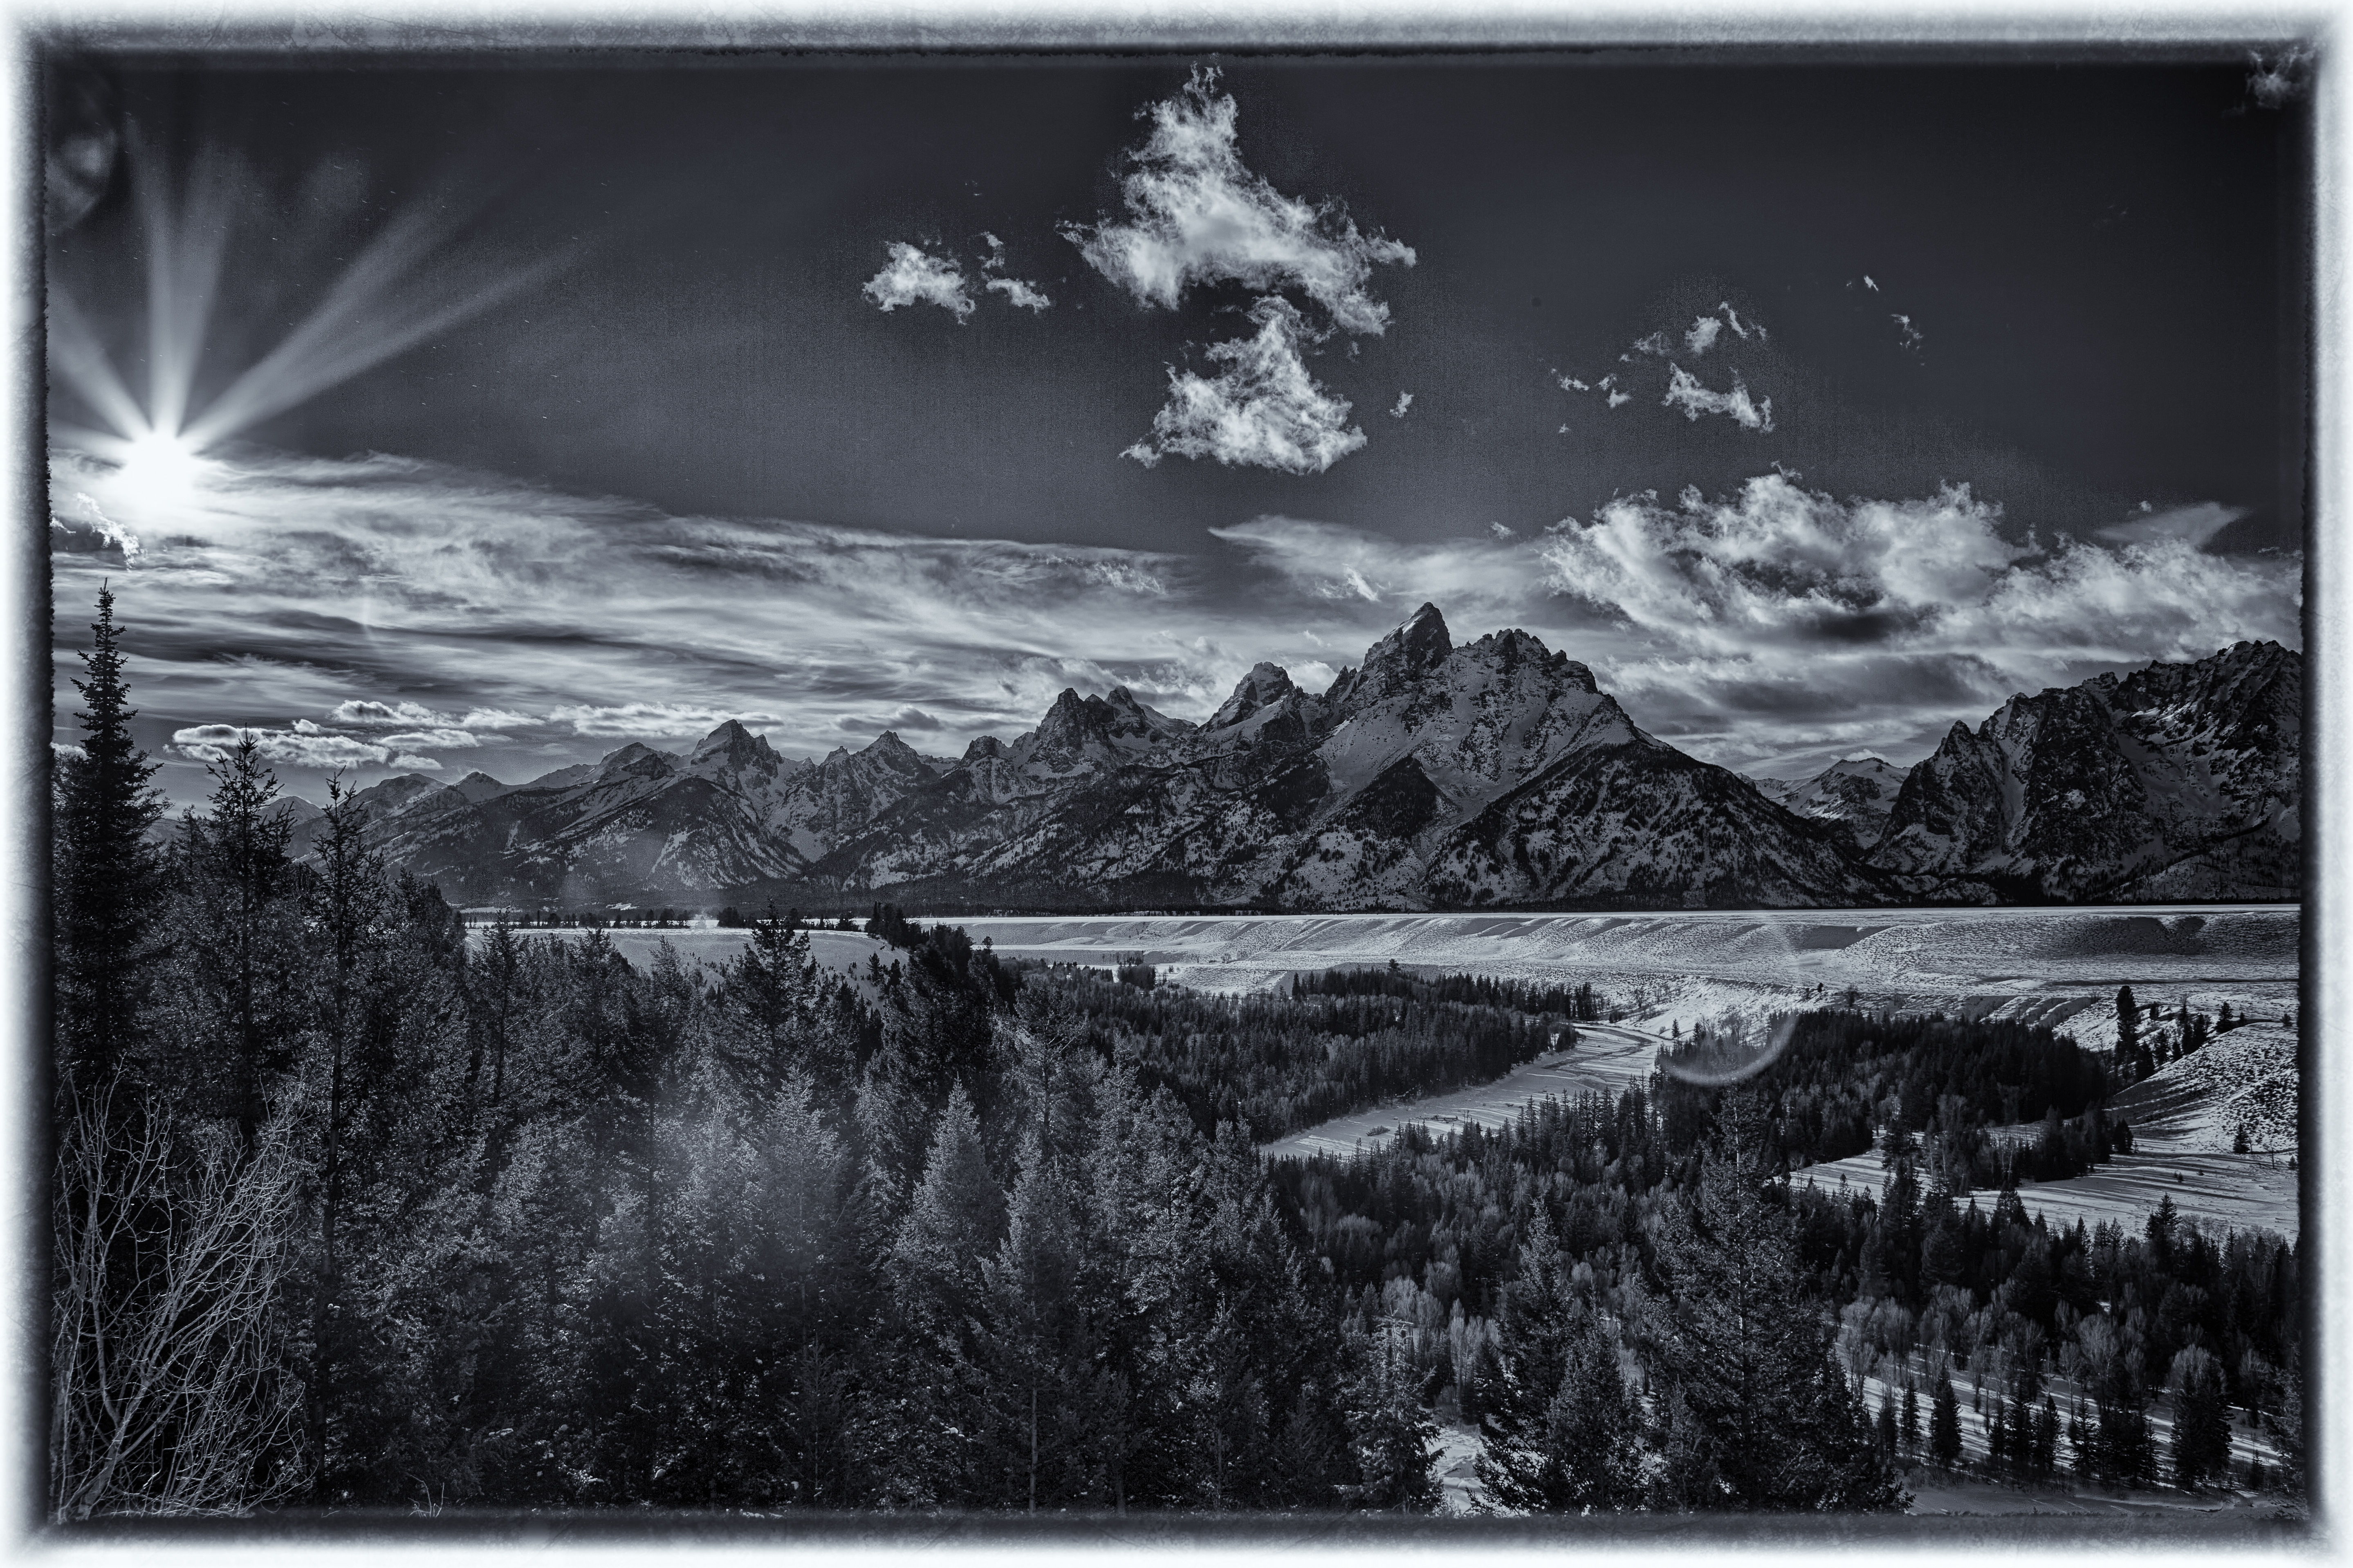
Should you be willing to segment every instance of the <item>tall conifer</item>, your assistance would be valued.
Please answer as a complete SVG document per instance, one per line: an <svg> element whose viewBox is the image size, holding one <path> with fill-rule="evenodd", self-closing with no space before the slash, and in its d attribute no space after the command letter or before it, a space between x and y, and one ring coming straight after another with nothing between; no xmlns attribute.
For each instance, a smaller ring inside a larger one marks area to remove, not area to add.
<svg viewBox="0 0 2353 1568"><path fill-rule="evenodd" d="M115 1068L132 1064L140 1052L142 1014L156 957L155 929L164 881L163 856L147 837L164 813L164 797L150 783L157 768L132 741L124 663L110 587L100 587L91 650L81 654L86 676L73 684L83 696L81 754L57 754L53 773L53 900L57 1046L61 1071L93 1084Z"/></svg>

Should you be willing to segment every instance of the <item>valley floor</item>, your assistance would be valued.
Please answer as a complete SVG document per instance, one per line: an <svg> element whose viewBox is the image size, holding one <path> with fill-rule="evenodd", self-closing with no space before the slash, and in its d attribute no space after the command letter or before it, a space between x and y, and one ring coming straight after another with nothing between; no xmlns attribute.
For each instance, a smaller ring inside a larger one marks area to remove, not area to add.
<svg viewBox="0 0 2353 1568"><path fill-rule="evenodd" d="M2297 1234L2295 1033L2276 1021L2297 1008L2299 909L2250 905L1978 910L1694 911L1646 914L998 917L960 922L1005 955L1104 965L1138 953L1171 982L1223 992L1279 989L1294 972L1397 963L1419 970L1552 981L1588 980L1628 1014L1615 1024L1580 1026L1580 1039L1484 1086L1344 1115L1268 1145L1269 1153L1295 1156L1378 1147L1409 1121L1438 1128L1508 1122L1528 1101L1598 1089L1612 1094L1648 1077L1657 1048L1677 1030L1841 1003L1851 987L1860 1005L2046 1021L2094 1050L2114 1047L2114 989L2129 982L2143 999L2213 1009L2224 1001L2264 1022L2229 1033L2135 1089L2136 1152L2066 1182L2025 1184L2022 1200L2055 1226L2110 1219L2136 1227L2166 1194L2187 1217ZM690 960L723 963L749 940L743 930L608 931L617 948L641 967L666 939ZM820 964L855 977L889 947L858 933L818 931L810 939ZM1810 1168L1799 1179L1882 1186L1886 1177L1875 1152ZM2256 1154L2229 1153L2235 1121L2253 1125Z"/></svg>

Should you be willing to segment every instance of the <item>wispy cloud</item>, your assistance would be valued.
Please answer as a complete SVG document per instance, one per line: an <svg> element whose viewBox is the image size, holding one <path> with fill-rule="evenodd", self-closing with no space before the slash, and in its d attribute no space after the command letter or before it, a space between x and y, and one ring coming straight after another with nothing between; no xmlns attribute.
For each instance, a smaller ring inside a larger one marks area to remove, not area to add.
<svg viewBox="0 0 2353 1568"><path fill-rule="evenodd" d="M986 289L1005 294L1008 302L1015 307L1028 309L1035 312L1041 312L1052 305L1050 298L1029 282L1011 278L991 278L985 284Z"/></svg>
<svg viewBox="0 0 2353 1568"><path fill-rule="evenodd" d="M831 749L845 718L940 736L944 744L1029 729L1065 685L1100 691L1123 683L1166 712L1206 717L1257 659L1313 655L1293 624L1268 626L1248 584L1212 580L1190 554L996 540L944 539L792 521L671 516L630 501L562 494L499 477L387 457L327 461L232 451L187 502L150 517L127 492L125 517L157 541L133 568L62 551L53 558L62 742L77 739L69 679L101 576L114 581L145 743L167 761L165 785L183 802L209 791L200 764L223 734L174 736L214 725L254 726L291 786L318 795L317 769L348 767L362 777L461 752L467 764L511 780L598 756L628 740L677 745L733 717L763 729L787 755ZM75 453L54 456L57 493L84 487L112 507L106 467Z"/></svg>
<svg viewBox="0 0 2353 1568"><path fill-rule="evenodd" d="M912 244L893 241L889 247L889 262L864 285L862 292L886 312L925 301L949 310L961 325L976 308L966 289L964 277L954 261L932 255Z"/></svg>
<svg viewBox="0 0 2353 1568"><path fill-rule="evenodd" d="M348 736L314 734L213 723L177 729L172 735L169 751L198 763L224 763L246 737L255 740L259 756L269 764L332 773L363 766L385 767L396 771L439 771L438 760L412 753L392 741L372 742Z"/></svg>
<svg viewBox="0 0 2353 1568"><path fill-rule="evenodd" d="M1731 389L1718 393L1674 360L1678 341L1686 355L1696 361L1715 353L1720 361L1738 351L1750 356L1770 339L1766 326L1752 315L1745 318L1730 301L1721 301L1713 311L1692 318L1686 327L1657 329L1636 340L1617 356L1620 368L1594 380L1554 369L1548 374L1563 392L1601 395L1611 411L1636 400L1636 384L1658 390L1661 405L1679 411L1694 423L1704 416L1725 416L1741 427L1762 434L1773 430L1772 399L1752 395L1741 368L1730 369Z"/></svg>
<svg viewBox="0 0 2353 1568"><path fill-rule="evenodd" d="M1409 412L1414 400L1414 395L1409 391L1400 391L1397 402L1388 411L1390 417L1403 419Z"/></svg>
<svg viewBox="0 0 2353 1568"><path fill-rule="evenodd" d="M1832 500L1776 472L1723 499L1627 497L1550 531L1414 541L1309 518L1269 516L1197 535L1198 553L930 537L792 521L691 517L382 455L334 461L227 452L204 489L167 516L125 496L118 513L149 542L134 568L64 552L54 556L58 742L79 741L69 686L100 577L113 580L142 735L176 801L208 793L203 767L249 725L290 786L318 799L324 772L482 771L513 781L599 756L628 741L675 747L739 717L789 755L810 755L889 727L935 752L1029 729L1060 689L1123 686L1176 717L1206 718L1256 661L1271 658L1314 688L1425 598L1440 604L1459 638L1520 626L1588 664L1646 730L1728 764L1819 746L1824 759L1865 746L1909 762L1956 718L1974 722L2008 695L2158 658L2199 658L2241 637L2297 640L2297 560L2209 554L2195 547L2232 509L2180 507L2112 524L2137 534L2052 542L2008 538L1998 508L1963 489L1908 500ZM54 455L53 493L85 488L117 514L102 465Z"/></svg>
<svg viewBox="0 0 2353 1568"><path fill-rule="evenodd" d="M585 737L650 741L698 738L731 718L754 725L776 722L776 713L736 706L665 701L636 701L619 704L566 703L550 709L548 722L567 728L571 733Z"/></svg>
<svg viewBox="0 0 2353 1568"><path fill-rule="evenodd" d="M1365 235L1337 202L1314 203L1282 194L1242 163L1237 138L1238 108L1232 96L1217 93L1218 72L1198 68L1179 93L1142 111L1152 126L1143 144L1127 154L1133 167L1121 182L1126 216L1061 228L1092 267L1143 305L1174 309L1189 288L1231 281L1261 293L1295 288L1327 312L1334 324L1350 333L1382 334L1389 321L1388 308L1368 290L1376 265L1415 263L1413 247L1378 235Z"/></svg>
<svg viewBox="0 0 2353 1568"><path fill-rule="evenodd" d="M2246 508L2206 502L2158 510L2144 502L2142 515L2091 531L2094 538L2118 544L2149 544L2177 540L2194 547L2204 546L2220 530L2249 514Z"/></svg>
<svg viewBox="0 0 2353 1568"><path fill-rule="evenodd" d="M1168 369L1169 400L1155 416L1151 437L1122 453L1149 468L1166 456L1214 458L1222 465L1255 466L1294 474L1319 473L1367 441L1361 428L1347 424L1352 405L1314 379L1299 350L1303 329L1300 312L1282 298L1262 297L1249 314L1260 327L1256 336L1211 344L1207 357L1223 367L1212 378L1172 366Z"/></svg>
<svg viewBox="0 0 2353 1568"><path fill-rule="evenodd" d="M1005 294L1009 304L1040 313L1053 304L1050 298L1031 282L1009 276L999 276L987 279L984 286L987 290ZM983 238L989 247L989 255L981 262L984 273L1002 273L1007 266L1005 243L994 233L984 233Z"/></svg>

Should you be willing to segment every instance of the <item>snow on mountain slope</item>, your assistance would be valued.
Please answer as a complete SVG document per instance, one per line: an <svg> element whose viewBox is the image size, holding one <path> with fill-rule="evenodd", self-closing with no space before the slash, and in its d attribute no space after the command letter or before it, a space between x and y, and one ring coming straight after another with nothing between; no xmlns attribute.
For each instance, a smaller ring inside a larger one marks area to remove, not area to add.
<svg viewBox="0 0 2353 1568"><path fill-rule="evenodd" d="M2240 644L2191 665L2156 664L2126 677L2102 676L2081 686L2014 697L1974 731L1957 724L1934 753L1907 776L1868 863L1926 889L1971 881L2000 896L2079 899L2124 896L2295 897L2301 788L2301 656L2269 642Z"/></svg>
<svg viewBox="0 0 2353 1568"><path fill-rule="evenodd" d="M1810 778L1790 779L1755 778L1751 781L1767 798L1804 818L1837 825L1849 847L1858 851L1867 850L1881 834L1908 771L1869 754L1843 759Z"/></svg>
<svg viewBox="0 0 2353 1568"><path fill-rule="evenodd" d="M1085 908L1217 905L1314 910L1534 906L1648 908L1855 905L2038 898L2291 897L2296 882L2300 658L2270 643L2011 700L1976 731L1958 726L1908 775L1876 758L1850 759L1810 780L1749 782L1641 732L1587 668L1521 630L1493 632L1458 647L1437 607L1425 604L1318 695L1303 692L1278 665L1258 664L1201 727L1155 712L1122 687L1097 697L1064 689L1029 732L976 740L956 760L925 759L892 733L812 762L790 761L732 720L681 754L636 745L514 787L477 773L450 785L408 774L362 793L371 837L397 861L469 901L646 902L871 895L919 903Z"/></svg>

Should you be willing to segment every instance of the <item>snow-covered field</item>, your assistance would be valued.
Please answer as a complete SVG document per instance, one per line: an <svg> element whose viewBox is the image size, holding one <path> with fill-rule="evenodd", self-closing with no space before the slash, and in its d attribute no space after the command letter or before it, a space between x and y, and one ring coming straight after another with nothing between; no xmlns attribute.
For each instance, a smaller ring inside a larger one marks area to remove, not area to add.
<svg viewBox="0 0 2353 1568"><path fill-rule="evenodd" d="M2225 1226L2261 1226L2292 1237L2299 1233L2297 1146L2297 1072L2295 1035L2275 1022L2232 1029L2127 1090L2112 1106L2133 1128L2135 1150L2068 1181L2021 1184L2021 1199L2030 1214L2042 1213L2052 1226L2112 1220L2136 1231L2166 1195L2185 1216ZM1811 1167L1800 1177L1828 1188L1848 1182L1879 1193L1889 1178L1875 1152ZM2242 1119L2253 1152L2230 1152ZM2036 1128L1997 1129L1995 1136L2031 1139ZM1979 1194L1978 1201L1989 1205L1994 1194Z"/></svg>
<svg viewBox="0 0 2353 1568"><path fill-rule="evenodd" d="M1266 1152L1276 1157L1297 1157L1318 1153L1347 1154L1357 1146L1377 1150L1407 1123L1423 1123L1442 1133L1472 1122L1497 1128L1511 1121L1525 1103L1549 1096L1570 1099L1588 1089L1600 1089L1613 1096L1629 1085L1647 1079L1660 1041L1634 1031L1608 1026L1580 1025L1578 1041L1568 1050L1549 1052L1487 1085L1348 1114L1263 1147Z"/></svg>
<svg viewBox="0 0 2353 1568"><path fill-rule="evenodd" d="M2105 1049L2113 1041L2107 1005L2119 983L2131 983L2144 1001L2230 997L2238 1008L2273 1016L2295 1008L2301 913L2293 906L2137 906L2076 909L1714 911L1572 915L1346 915L980 919L963 922L976 942L987 937L1005 953L1094 963L1138 952L1176 983L1225 992L1271 988L1294 971L1388 963L1524 978L1588 980L1631 1009L1624 1022L1660 1027L1733 1009L1762 1013L1853 989L1863 1005L2072 1022L2081 1042Z"/></svg>

